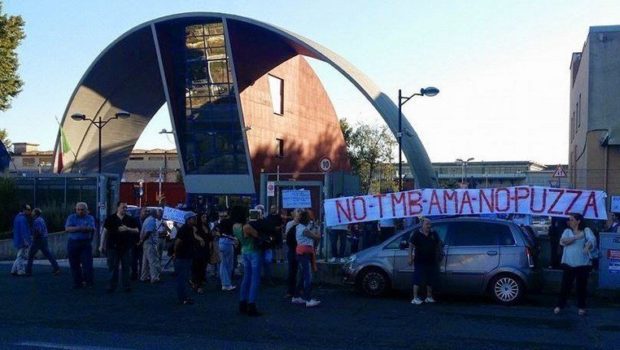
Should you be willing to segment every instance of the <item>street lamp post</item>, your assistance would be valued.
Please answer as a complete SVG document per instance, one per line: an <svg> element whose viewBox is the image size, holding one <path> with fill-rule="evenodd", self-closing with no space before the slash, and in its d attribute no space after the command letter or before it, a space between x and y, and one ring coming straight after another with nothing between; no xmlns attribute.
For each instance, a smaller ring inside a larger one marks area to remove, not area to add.
<svg viewBox="0 0 620 350"><path fill-rule="evenodd" d="M439 93L439 89L432 87L428 87L426 88L422 88L419 93L415 93L409 96L402 96L402 91L403 90L399 89L398 94L398 131L397 135L398 143L398 185L399 191L402 191L402 126L402 106L412 98L415 96L426 96L431 97L435 96Z"/></svg>
<svg viewBox="0 0 620 350"><path fill-rule="evenodd" d="M462 173L461 182L462 186L464 186L465 170L465 169L469 162L473 161L475 157L471 157L466 160L463 160L459 158L455 160L457 161L455 162L460 163L460 164L462 168Z"/></svg>
<svg viewBox="0 0 620 350"><path fill-rule="evenodd" d="M128 112L121 110L112 117L104 121L100 115L97 120L89 118L87 118L84 114L78 113L71 115L71 118L76 121L88 121L98 129L98 173L101 174L102 170L102 130L111 120L116 119L127 119L132 115Z"/></svg>

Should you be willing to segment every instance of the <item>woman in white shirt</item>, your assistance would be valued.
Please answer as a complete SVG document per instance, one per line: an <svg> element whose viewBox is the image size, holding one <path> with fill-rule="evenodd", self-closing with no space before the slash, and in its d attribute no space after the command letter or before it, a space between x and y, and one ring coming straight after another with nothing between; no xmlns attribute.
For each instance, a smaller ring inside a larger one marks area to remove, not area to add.
<svg viewBox="0 0 620 350"><path fill-rule="evenodd" d="M574 280L576 280L576 285L578 313L581 316L586 314L586 305L587 283L592 264L590 256L590 253L597 244L595 236L589 228L585 227L584 219L582 214L569 214L568 228L563 233L560 240L560 245L564 247L561 261L563 272L561 288L558 302L553 313L558 314L565 306Z"/></svg>
<svg viewBox="0 0 620 350"><path fill-rule="evenodd" d="M297 243L296 250L296 257L301 275L296 294L292 299L292 303L297 304L305 304L306 307L314 307L319 305L321 301L311 298L312 270L312 260L315 254L314 247L314 242L320 239L320 234L311 224L308 211L302 211L299 215L299 222L296 228L296 239Z"/></svg>

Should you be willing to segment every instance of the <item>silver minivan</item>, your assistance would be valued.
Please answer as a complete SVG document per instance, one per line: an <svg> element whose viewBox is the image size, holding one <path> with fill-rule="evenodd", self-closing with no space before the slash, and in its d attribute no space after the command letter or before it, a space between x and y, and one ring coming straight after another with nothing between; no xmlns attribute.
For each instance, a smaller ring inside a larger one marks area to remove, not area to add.
<svg viewBox="0 0 620 350"><path fill-rule="evenodd" d="M450 294L490 294L498 303L510 305L518 302L527 290L538 288L540 284L540 272L535 265L536 246L520 227L510 221L472 217L432 220L433 230L437 232L444 244L444 257L440 263L439 285L436 289L441 293ZM420 227L416 226L407 230L401 231L382 243L354 254L343 265L345 283L354 284L368 296L379 296L391 289L402 290L410 290L412 286L413 267L408 264L409 253L408 242L410 235Z"/></svg>

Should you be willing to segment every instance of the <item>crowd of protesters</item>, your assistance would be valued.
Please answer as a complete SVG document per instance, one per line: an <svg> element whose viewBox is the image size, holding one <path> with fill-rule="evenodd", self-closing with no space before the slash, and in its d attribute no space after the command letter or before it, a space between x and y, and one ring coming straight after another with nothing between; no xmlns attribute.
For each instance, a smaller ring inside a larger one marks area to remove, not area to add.
<svg viewBox="0 0 620 350"><path fill-rule="evenodd" d="M162 208L143 208L137 218L127 214L128 204L119 202L115 213L107 217L102 226L98 249L107 259L109 275L106 292L114 293L120 283L123 292L132 292L131 279L156 285L162 281L162 263L167 254L168 260L164 267L173 262L177 301L184 306L193 304L189 286L197 294L203 294L208 281L207 272L219 278L221 290L225 292L239 289L239 313L260 317L257 302L261 283L272 286L272 264L288 262L288 271L285 297L293 304L301 304L308 308L318 306L322 302L312 296L312 276L317 270L317 259L321 258L331 263L342 262L348 252L352 254L390 238L397 230L414 226L416 220L387 220L335 226L328 231L329 242L323 242L325 229L316 221L313 212L307 209L280 210L275 206L271 206L268 214L261 204L250 210L242 206L205 212L186 211L183 224L174 224L162 218ZM571 214L568 219L553 218L548 232L551 246L550 268L563 268L563 275L560 295L554 313L560 313L565 306L572 285L576 280L579 315L586 314L585 304L587 281L593 262L584 254L597 247L595 234L585 226L584 218L578 214ZM49 261L54 275L60 274L60 267L49 249L47 227L41 210L25 204L13 222L13 241L17 254L10 273L15 276L31 276L34 256L40 251ZM410 264L414 266L412 304L434 303L433 290L439 274L438 263L443 257L442 242L434 231L430 220L422 218L422 223L409 239ZM74 289L94 287L93 266L93 242L97 233L95 218L89 214L87 203L79 202L66 220L67 253ZM616 233L620 228L620 215L613 214L611 224L605 229ZM235 269L242 265L242 278L239 286L235 285Z"/></svg>
<svg viewBox="0 0 620 350"><path fill-rule="evenodd" d="M132 291L132 280L156 285L162 283L162 270L173 261L176 294L179 303L185 305L193 304L190 288L197 294L203 294L208 272L218 277L222 291L239 290L239 311L250 316L260 316L257 305L260 285L274 286L271 265L289 263L289 281L286 294L292 303L313 307L321 302L311 297L312 274L316 271L317 251L322 235L321 227L310 210L279 211L276 206L271 206L268 214L261 204L250 210L241 206L218 210L215 218L207 212L186 211L183 223L172 223L162 218L163 210L155 207L142 208L136 217L129 214L127 203L119 202L114 213L106 217L101 226L101 233L97 241L97 224L86 203L80 201L66 220L65 227L67 234L67 256L71 273L73 289L93 288L95 283L93 269L93 244L98 241L97 251L106 258L109 275L105 284L107 293L114 293L118 288L127 293ZM14 276L31 276L34 256L39 250L49 260L55 275L60 274L60 269L47 244L48 233L41 210L24 205L14 221L13 235L17 256L11 270ZM352 241L351 248L356 252L361 232L356 225L344 238ZM241 266L242 278L239 285L235 285L235 269Z"/></svg>

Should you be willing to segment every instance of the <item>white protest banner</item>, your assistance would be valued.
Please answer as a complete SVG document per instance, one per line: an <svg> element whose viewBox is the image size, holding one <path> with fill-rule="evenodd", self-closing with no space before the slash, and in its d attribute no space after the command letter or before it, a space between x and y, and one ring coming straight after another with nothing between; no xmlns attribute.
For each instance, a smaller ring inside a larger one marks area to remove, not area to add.
<svg viewBox="0 0 620 350"><path fill-rule="evenodd" d="M607 220L605 203L606 193L602 191L583 190L528 186L511 187L476 189L420 189L394 193L327 199L324 203L326 225L330 226L383 219L417 216L498 214L511 214L515 213L545 216L566 216L570 213L581 213L585 218Z"/></svg>
<svg viewBox="0 0 620 350"><path fill-rule="evenodd" d="M163 219L167 220L171 220L177 223L184 224L185 224L185 215L189 212L181 210L165 206L164 209L163 215Z"/></svg>
<svg viewBox="0 0 620 350"><path fill-rule="evenodd" d="M610 211L613 213L620 213L620 196L611 196L611 200Z"/></svg>
<svg viewBox="0 0 620 350"><path fill-rule="evenodd" d="M283 208L289 209L296 208L311 208L311 198L309 190L283 190L282 193Z"/></svg>

